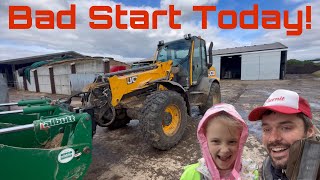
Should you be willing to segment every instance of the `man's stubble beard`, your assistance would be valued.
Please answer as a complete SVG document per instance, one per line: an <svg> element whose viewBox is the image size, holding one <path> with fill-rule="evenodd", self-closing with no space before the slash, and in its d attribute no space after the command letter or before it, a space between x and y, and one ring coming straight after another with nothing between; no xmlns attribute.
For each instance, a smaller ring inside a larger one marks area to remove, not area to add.
<svg viewBox="0 0 320 180"><path fill-rule="evenodd" d="M276 164L275 162L270 155L269 155L271 159L273 167L276 169L286 169L287 168L287 164L288 160L285 160L287 161L283 163L285 164Z"/></svg>
<svg viewBox="0 0 320 180"><path fill-rule="evenodd" d="M268 149L269 156L271 159L273 167L277 169L285 169L287 168L287 164L290 157L290 154L288 154L288 158L284 163L280 164L276 164L274 160L271 156L270 153L272 145L273 146L281 145L289 148L288 149L289 151L292 144L288 144L277 141L276 142L268 144L267 147L267 151ZM306 138L307 138L307 134L305 132L305 135L300 139L299 140Z"/></svg>

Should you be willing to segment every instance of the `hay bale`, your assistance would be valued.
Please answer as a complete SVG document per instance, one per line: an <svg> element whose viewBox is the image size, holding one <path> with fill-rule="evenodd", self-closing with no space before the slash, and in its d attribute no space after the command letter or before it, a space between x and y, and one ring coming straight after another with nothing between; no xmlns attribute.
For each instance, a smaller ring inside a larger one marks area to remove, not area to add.
<svg viewBox="0 0 320 180"><path fill-rule="evenodd" d="M50 141L46 144L44 148L47 149L56 148L61 146L61 144L63 137L64 133L60 133L58 134Z"/></svg>

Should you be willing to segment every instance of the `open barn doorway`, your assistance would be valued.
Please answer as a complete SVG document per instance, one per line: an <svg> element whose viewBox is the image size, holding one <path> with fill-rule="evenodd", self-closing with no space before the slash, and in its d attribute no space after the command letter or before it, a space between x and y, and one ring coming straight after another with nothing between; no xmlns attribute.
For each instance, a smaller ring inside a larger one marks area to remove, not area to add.
<svg viewBox="0 0 320 180"><path fill-rule="evenodd" d="M241 55L235 55L231 56L222 56L221 59L221 66L220 73L221 71L220 78L223 79L241 79Z"/></svg>

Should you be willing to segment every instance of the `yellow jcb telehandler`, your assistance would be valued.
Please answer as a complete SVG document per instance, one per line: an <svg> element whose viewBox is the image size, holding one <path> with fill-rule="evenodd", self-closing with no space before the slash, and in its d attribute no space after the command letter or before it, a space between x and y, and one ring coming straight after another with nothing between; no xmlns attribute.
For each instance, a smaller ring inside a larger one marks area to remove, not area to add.
<svg viewBox="0 0 320 180"><path fill-rule="evenodd" d="M182 39L165 43L160 40L155 56L154 61L148 65L143 66L107 74L96 77L94 83L90 84L84 89L88 95L85 99L87 103L86 106L94 107L94 120L100 126L112 129L118 128L126 125L132 119L139 119L142 127L143 136L153 147L163 150L168 150L178 143L186 129L188 116L191 115L191 106L199 106L200 112L203 113L214 104L220 102L221 98L219 80L216 76L215 69L212 65L212 41L209 48L209 55L207 55L205 40L200 37L187 35ZM209 57L209 62L206 58Z"/></svg>

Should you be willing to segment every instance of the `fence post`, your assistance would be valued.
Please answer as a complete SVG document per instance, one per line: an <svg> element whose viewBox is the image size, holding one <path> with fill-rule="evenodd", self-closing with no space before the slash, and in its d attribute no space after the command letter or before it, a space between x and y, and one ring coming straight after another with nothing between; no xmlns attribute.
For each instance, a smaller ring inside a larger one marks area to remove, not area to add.
<svg viewBox="0 0 320 180"><path fill-rule="evenodd" d="M52 94L56 94L55 84L54 77L53 67L51 66L50 65L49 70L50 82Z"/></svg>
<svg viewBox="0 0 320 180"><path fill-rule="evenodd" d="M36 92L40 92L39 84L37 70L35 69L33 70L35 83L36 91Z"/></svg>

